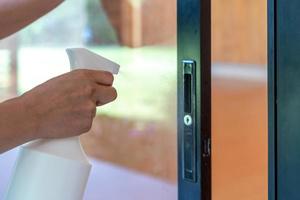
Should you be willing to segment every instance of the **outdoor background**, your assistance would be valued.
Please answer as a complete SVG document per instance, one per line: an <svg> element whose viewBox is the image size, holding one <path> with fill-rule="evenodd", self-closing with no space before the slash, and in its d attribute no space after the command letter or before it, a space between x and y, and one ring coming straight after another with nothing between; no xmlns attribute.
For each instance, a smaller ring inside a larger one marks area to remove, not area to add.
<svg viewBox="0 0 300 200"><path fill-rule="evenodd" d="M53 77L69 71L69 63L64 49L71 47L85 47L120 64L121 68L120 74L115 77L115 86L119 93L117 101L109 105L99 108L91 131L81 137L82 144L93 165L85 200L111 199L175 200L177 196L177 144L176 95L177 52L176 41L176 0L70 0L65 2L57 9L15 35L0 41L0 96L2 101L20 94ZM212 47L213 70L212 96L213 196L213 200L258 200L267 199L267 142L266 67L267 53L266 46L267 14L266 0L212 0ZM16 149L0 156L0 199L6 189L11 170L17 153Z"/></svg>

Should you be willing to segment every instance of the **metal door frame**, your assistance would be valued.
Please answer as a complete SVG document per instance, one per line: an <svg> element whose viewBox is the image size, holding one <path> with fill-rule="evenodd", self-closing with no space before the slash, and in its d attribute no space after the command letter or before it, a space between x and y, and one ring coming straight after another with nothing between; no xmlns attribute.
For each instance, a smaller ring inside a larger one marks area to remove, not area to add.
<svg viewBox="0 0 300 200"><path fill-rule="evenodd" d="M268 0L268 152L269 150L268 157L268 161L269 165L268 170L268 200L277 200L276 194L277 188L277 165L276 167L277 159L277 137L276 126L277 117L276 113L277 113L276 101L277 97L276 88L276 74L277 62L276 58L277 54L276 49L277 49L276 34L276 14L277 16L276 9L276 0Z"/></svg>
<svg viewBox="0 0 300 200"><path fill-rule="evenodd" d="M178 48L178 111L178 191L179 200L211 200L211 0L177 0L177 8L178 42L177 40ZM184 116L183 79L183 60L189 60L195 62L196 73L195 94L195 147L194 151L195 161L195 182L186 180L183 175L184 169L184 129L183 120Z"/></svg>

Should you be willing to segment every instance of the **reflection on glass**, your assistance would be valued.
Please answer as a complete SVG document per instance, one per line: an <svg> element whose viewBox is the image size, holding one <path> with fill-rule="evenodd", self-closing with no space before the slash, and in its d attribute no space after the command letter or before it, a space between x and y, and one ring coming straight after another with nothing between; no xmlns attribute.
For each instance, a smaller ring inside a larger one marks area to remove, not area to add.
<svg viewBox="0 0 300 200"><path fill-rule="evenodd" d="M212 0L213 4L212 8L213 18L212 40L213 46L213 69L212 114L212 137L213 153L212 157L213 191L213 200L267 200L267 153L267 78L266 74L267 54L267 35L266 31L267 27L267 0Z"/></svg>
<svg viewBox="0 0 300 200"><path fill-rule="evenodd" d="M99 108L92 128L90 132L81 137L83 145L93 164L93 168L85 198L90 200L95 199L139 199L173 200L177 198L177 165L176 118L176 0L170 0L163 1L157 0L87 0L81 0L77 2L68 1L44 18L34 23L17 36L19 41L17 46L18 54L18 92L22 93L40 83L69 70L67 57L64 51L65 47L84 46L120 64L121 68L120 74L115 78L115 86L118 91L118 100L110 105ZM1 70L6 70L5 66L10 62L5 60L8 51L0 51L1 61L0 60ZM0 82L5 81L8 76L1 73Z"/></svg>

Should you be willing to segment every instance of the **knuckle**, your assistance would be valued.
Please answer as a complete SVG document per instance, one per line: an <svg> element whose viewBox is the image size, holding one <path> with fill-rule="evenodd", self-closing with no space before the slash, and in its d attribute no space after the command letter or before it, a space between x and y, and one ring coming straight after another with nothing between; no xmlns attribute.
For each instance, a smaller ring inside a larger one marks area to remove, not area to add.
<svg viewBox="0 0 300 200"><path fill-rule="evenodd" d="M78 74L76 75L83 79L87 79L85 78L89 77L88 70L82 69L77 69L73 71L75 74Z"/></svg>
<svg viewBox="0 0 300 200"><path fill-rule="evenodd" d="M84 86L83 91L84 94L89 96L93 94L95 89L94 88L90 83L88 83Z"/></svg>

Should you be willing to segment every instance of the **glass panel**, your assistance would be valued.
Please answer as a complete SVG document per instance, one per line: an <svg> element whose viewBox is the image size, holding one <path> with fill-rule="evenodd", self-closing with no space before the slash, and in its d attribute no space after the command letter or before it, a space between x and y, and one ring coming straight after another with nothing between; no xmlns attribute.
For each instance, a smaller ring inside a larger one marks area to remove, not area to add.
<svg viewBox="0 0 300 200"><path fill-rule="evenodd" d="M6 39L7 40L0 41L0 99L3 100L13 97L16 93L16 59L17 53L16 48L17 38L13 36Z"/></svg>
<svg viewBox="0 0 300 200"><path fill-rule="evenodd" d="M120 64L121 68L120 74L115 77L115 86L119 92L117 101L109 105L99 108L91 132L81 137L84 149L90 158L93 167L86 193L85 199L115 199L172 200L177 199L177 160L176 89L177 64L176 55L176 0L168 0L164 1L156 0L79 0L75 1L66 1L54 11L30 26L17 35L17 86L18 92L22 93L43 82L53 77L68 71L69 65L65 51L66 47L84 46ZM1 174L1 196L7 183L11 167L15 154L15 150L0 156ZM0 51L0 69L1 73L0 82L6 83L9 77L7 60L13 48L8 48L4 51Z"/></svg>
<svg viewBox="0 0 300 200"><path fill-rule="evenodd" d="M212 38L213 60L212 123L212 129L213 153L212 157L213 189L213 200L267 200L267 166L268 162L267 157L267 74L266 70L267 62L267 0L213 0L212 12L213 16Z"/></svg>

